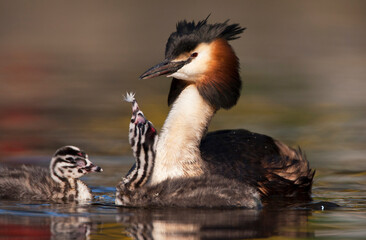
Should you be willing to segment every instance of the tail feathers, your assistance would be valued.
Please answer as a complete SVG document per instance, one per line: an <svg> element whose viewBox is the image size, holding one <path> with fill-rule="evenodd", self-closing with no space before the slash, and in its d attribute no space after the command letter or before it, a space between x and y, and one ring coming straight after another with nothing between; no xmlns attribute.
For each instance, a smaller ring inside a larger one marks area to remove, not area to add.
<svg viewBox="0 0 366 240"><path fill-rule="evenodd" d="M296 182L299 177L305 176L309 176L311 170L309 167L309 163L305 155L302 151L300 147L296 150L286 145L279 141L275 142L279 149L281 159L277 161L272 161L273 164L269 163L269 167L273 168L272 170L280 176L286 179Z"/></svg>
<svg viewBox="0 0 366 240"><path fill-rule="evenodd" d="M310 169L308 160L300 148L296 150L276 140L276 144L278 147L281 155L264 162L264 167L267 173L267 181L261 182L260 187L261 191L264 196L277 195L276 192L281 193L286 193L285 196L287 197L306 198L311 199L311 191L313 179L315 172L315 170Z"/></svg>

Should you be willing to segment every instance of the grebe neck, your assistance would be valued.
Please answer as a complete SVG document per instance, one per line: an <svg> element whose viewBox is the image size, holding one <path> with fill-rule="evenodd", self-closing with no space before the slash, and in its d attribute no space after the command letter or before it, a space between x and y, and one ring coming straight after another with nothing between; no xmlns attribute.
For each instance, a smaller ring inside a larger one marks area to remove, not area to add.
<svg viewBox="0 0 366 240"><path fill-rule="evenodd" d="M57 166L57 162L61 160L60 159L53 157L55 158L52 158L51 162L49 167L50 173L51 178L56 182L60 184L64 184L67 179L61 175L64 173L60 172L63 170L58 169Z"/></svg>
<svg viewBox="0 0 366 240"><path fill-rule="evenodd" d="M214 108L204 100L194 84L191 84L182 91L174 103L162 128L157 145L155 164L149 184L156 184L168 178L181 177L198 176L202 174L204 170L199 148L199 145L203 135L205 134L210 121L215 113Z"/></svg>

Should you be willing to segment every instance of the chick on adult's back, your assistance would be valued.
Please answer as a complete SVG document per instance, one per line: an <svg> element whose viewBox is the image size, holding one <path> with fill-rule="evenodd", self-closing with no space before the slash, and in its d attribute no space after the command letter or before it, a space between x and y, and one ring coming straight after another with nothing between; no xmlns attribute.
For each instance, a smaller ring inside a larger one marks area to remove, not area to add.
<svg viewBox="0 0 366 240"><path fill-rule="evenodd" d="M218 175L211 175L211 174L188 178L180 177L166 180L156 184L147 184L150 180L151 174L154 170L154 165L156 153L156 144L158 140L157 132L151 122L147 120L142 112L139 108L134 96L130 94L128 98L132 105L132 114L129 132L129 139L136 161L133 167L117 186L116 197L115 203L118 205L140 207L202 207L210 208L215 207L237 207L252 208L256 209L261 207L260 195L258 191L247 183L238 181Z"/></svg>

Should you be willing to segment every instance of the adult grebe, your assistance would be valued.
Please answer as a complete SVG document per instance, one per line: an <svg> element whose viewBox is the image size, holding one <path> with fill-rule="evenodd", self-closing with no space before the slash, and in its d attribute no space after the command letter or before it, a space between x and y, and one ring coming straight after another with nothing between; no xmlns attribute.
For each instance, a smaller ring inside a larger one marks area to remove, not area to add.
<svg viewBox="0 0 366 240"><path fill-rule="evenodd" d="M265 197L277 196L310 199L311 189L314 171L309 168L309 163L300 149L296 150L289 147L283 143L268 136L244 130L228 130L206 133L210 121L216 112L221 108L228 109L235 105L240 96L241 80L239 73L239 61L228 41L237 39L244 29L237 24L220 23L208 24L206 19L197 23L184 21L178 22L176 29L170 36L166 45L164 61L151 68L141 75L139 79L147 79L166 74L173 78L167 103L172 107L164 124L158 141L154 169L149 184L157 184L169 178L202 176L208 174L216 174L252 185Z"/></svg>
<svg viewBox="0 0 366 240"><path fill-rule="evenodd" d="M132 115L129 130L129 139L136 161L129 173L118 184L116 188L116 197L115 201L116 205L140 207L206 207L238 207L253 208L257 209L261 207L260 195L254 188L245 183L231 179L218 175L205 175L196 177L167 179L157 184L153 185L146 184L154 168L156 145L158 138L157 132L152 123L146 119L143 113L139 108L133 94L127 94L126 101L132 102Z"/></svg>
<svg viewBox="0 0 366 240"><path fill-rule="evenodd" d="M50 165L49 170L41 167L23 166L18 169L4 168L0 168L0 199L16 200L20 199L25 200L63 200L67 201L82 200L88 200L92 199L91 191L79 178L90 172L99 172L104 171L99 167L94 165L88 158L88 156L85 152L74 146L64 146L57 150L52 158Z"/></svg>

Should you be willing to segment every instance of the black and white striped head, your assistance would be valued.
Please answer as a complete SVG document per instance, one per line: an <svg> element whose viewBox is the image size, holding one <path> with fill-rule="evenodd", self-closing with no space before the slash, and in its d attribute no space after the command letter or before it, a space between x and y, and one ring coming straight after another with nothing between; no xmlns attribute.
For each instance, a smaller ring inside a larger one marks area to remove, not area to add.
<svg viewBox="0 0 366 240"><path fill-rule="evenodd" d="M65 146L58 149L55 153L51 161L50 168L51 175L54 180L58 182L64 181L67 179L76 179L81 177L90 172L103 172L102 168L93 164L89 159L87 154L83 151L77 147L73 146Z"/></svg>
<svg viewBox="0 0 366 240"><path fill-rule="evenodd" d="M132 147L136 146L136 144L138 140L140 144L145 143L146 143L150 145L154 145L155 142L157 142L157 132L152 123L146 119L142 111L141 111L135 98L135 94L133 93L127 93L125 97L125 101L133 103L132 104L132 114L130 123L129 128L129 140Z"/></svg>

